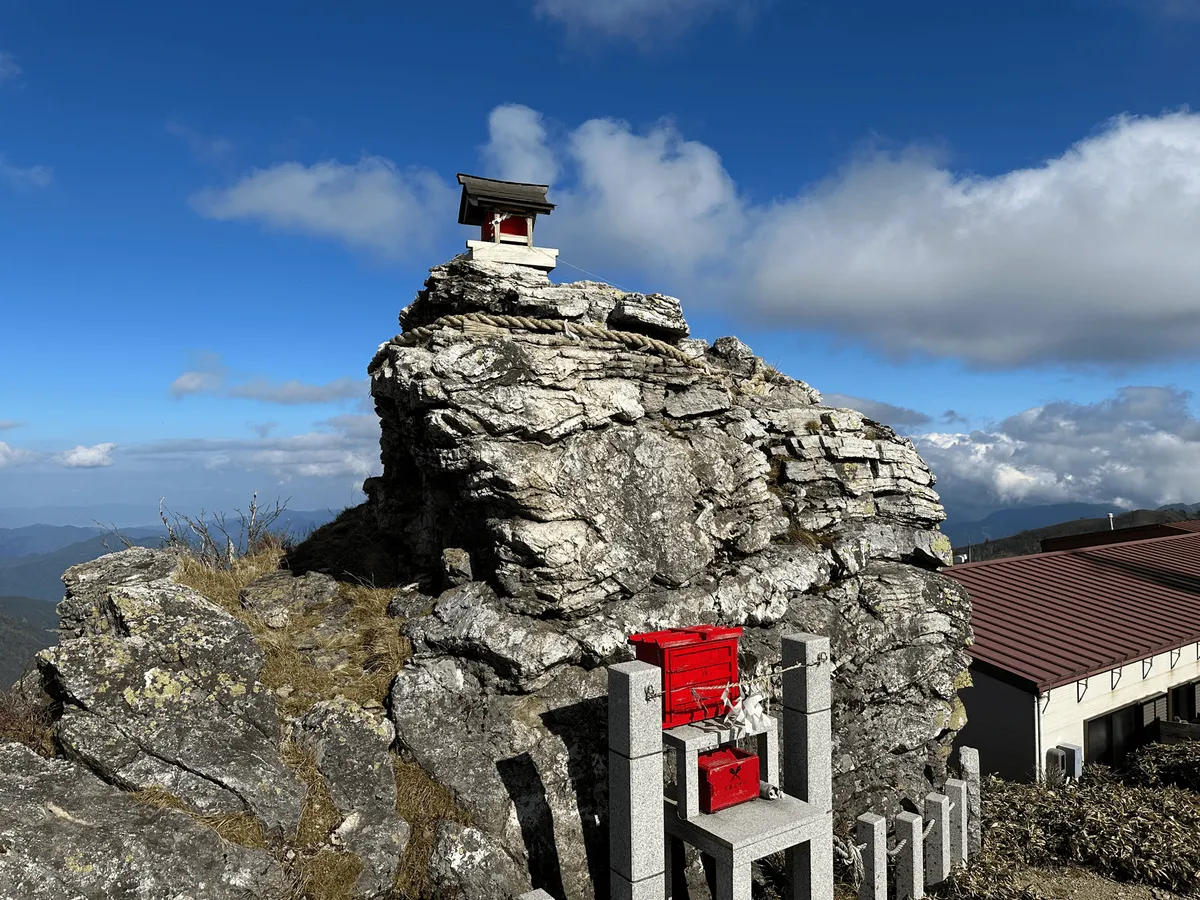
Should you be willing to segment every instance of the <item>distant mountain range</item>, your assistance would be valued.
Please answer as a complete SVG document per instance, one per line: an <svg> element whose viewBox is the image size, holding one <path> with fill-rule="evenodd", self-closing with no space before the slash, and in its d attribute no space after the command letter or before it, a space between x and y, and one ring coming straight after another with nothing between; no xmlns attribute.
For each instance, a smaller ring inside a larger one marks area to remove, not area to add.
<svg viewBox="0 0 1200 900"><path fill-rule="evenodd" d="M1040 528L1078 519L1104 517L1107 522L1107 512L1120 513L1120 509L1110 505L1081 503L1063 503L1000 509L976 521L955 521L952 516L940 526L942 533L949 537L954 546L992 541L1031 529Z"/></svg>
<svg viewBox="0 0 1200 900"><path fill-rule="evenodd" d="M14 596L0 596L0 690L5 689L21 676L27 668L33 665L33 658L37 652L57 642L58 618L54 603L26 597Z"/></svg>
<svg viewBox="0 0 1200 900"><path fill-rule="evenodd" d="M1200 513L1200 505L1171 504L1155 510L1141 509L1116 514L1110 522L1106 511L1103 517L1078 518L977 542L954 544L955 562L966 561L974 562L1037 553L1041 552L1041 541L1046 538L1095 533L1110 530L1176 522L1197 518ZM1017 510L1007 510L1001 512L1017 512ZM988 533L995 534L990 527Z"/></svg>
<svg viewBox="0 0 1200 900"><path fill-rule="evenodd" d="M69 566L93 560L107 553L125 549L119 535L100 527L34 524L15 528L0 528L0 594L56 602L61 599L63 592L62 575ZM328 511L285 511L271 527L274 532L285 531L298 540L314 529L332 520L337 515ZM116 529L136 546L158 547L166 537L166 529L160 524ZM237 539L240 523L227 515L225 525L231 536ZM210 534L219 538L221 533L210 520Z"/></svg>

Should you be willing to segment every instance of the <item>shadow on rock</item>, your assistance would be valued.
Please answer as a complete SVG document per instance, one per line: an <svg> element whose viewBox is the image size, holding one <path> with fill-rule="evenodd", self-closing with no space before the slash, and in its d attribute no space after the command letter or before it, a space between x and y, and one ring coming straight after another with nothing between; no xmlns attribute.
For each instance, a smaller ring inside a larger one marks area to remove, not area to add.
<svg viewBox="0 0 1200 900"><path fill-rule="evenodd" d="M398 587L416 580L407 561L407 555L401 541L382 532L370 504L366 503L345 510L333 521L320 527L289 551L281 565L299 576L311 571L325 573L341 581L352 581L375 587Z"/></svg>
<svg viewBox="0 0 1200 900"><path fill-rule="evenodd" d="M608 900L610 887L608 818L607 811L608 699L606 695L553 709L541 715L543 726L562 741L567 753L567 769L579 812L589 877L594 887L596 900Z"/></svg>
<svg viewBox="0 0 1200 900"><path fill-rule="evenodd" d="M498 772L514 804L528 858L529 873L533 889L542 888L553 896L565 896L561 866L554 835L554 823L544 784L530 755L523 753L496 763Z"/></svg>

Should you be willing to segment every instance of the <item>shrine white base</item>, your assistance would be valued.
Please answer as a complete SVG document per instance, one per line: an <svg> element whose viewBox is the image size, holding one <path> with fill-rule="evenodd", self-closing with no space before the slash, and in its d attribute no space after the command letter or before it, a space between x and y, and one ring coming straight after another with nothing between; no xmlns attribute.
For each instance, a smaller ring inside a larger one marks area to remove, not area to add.
<svg viewBox="0 0 1200 900"><path fill-rule="evenodd" d="M546 272L553 270L557 264L558 249L534 247L523 244L467 240L468 259L528 266Z"/></svg>

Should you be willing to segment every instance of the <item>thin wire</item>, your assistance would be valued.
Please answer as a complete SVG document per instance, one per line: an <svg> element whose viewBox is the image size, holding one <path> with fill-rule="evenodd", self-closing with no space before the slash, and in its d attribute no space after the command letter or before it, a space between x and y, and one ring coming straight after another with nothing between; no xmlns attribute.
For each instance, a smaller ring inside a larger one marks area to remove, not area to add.
<svg viewBox="0 0 1200 900"><path fill-rule="evenodd" d="M621 290L629 292L627 289L613 281L606 279L602 276L577 266L559 257L558 260L559 263L568 266L594 278L604 283L609 284Z"/></svg>
<svg viewBox="0 0 1200 900"><path fill-rule="evenodd" d="M821 651L814 663L798 663L791 666L738 682L721 685L689 685L675 688L670 691L656 691L650 687L646 688L645 695L647 702L660 697L664 697L669 693L676 693L680 691L690 690L699 703L697 692L702 690L713 691L722 691L736 687L747 688L765 683L769 686L771 681L785 673L800 669L820 666L829 660L828 655Z"/></svg>

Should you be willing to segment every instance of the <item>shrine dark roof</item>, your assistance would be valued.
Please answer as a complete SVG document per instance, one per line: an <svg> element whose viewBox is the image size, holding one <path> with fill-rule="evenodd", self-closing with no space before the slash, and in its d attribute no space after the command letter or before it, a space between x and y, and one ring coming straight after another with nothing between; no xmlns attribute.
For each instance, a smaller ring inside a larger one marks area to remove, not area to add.
<svg viewBox="0 0 1200 900"><path fill-rule="evenodd" d="M547 185L501 181L458 173L457 179L463 188L460 203L459 224L483 225L482 207L500 207L506 210L528 212L535 214L549 214L556 206L546 201Z"/></svg>

